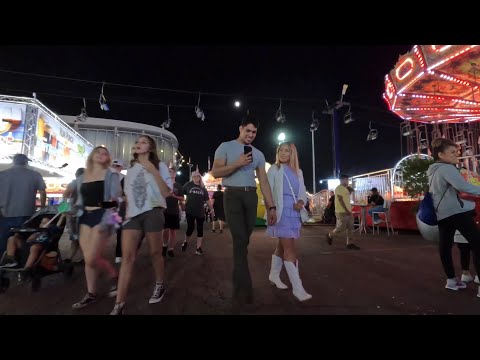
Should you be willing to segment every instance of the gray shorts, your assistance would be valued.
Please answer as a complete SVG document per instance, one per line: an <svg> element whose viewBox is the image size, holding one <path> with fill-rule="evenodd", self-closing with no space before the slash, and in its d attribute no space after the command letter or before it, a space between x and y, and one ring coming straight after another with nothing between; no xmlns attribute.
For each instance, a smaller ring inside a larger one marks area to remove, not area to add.
<svg viewBox="0 0 480 360"><path fill-rule="evenodd" d="M164 225L164 208L157 207L134 217L122 226L123 230L137 230L145 232L143 233L160 232L164 229Z"/></svg>

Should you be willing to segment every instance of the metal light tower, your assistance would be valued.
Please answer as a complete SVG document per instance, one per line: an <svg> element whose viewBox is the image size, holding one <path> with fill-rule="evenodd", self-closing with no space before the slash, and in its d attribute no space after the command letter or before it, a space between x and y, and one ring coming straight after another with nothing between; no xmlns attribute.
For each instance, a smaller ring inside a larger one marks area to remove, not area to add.
<svg viewBox="0 0 480 360"><path fill-rule="evenodd" d="M312 174L313 194L316 194L316 188L315 161L315 155L314 136L314 132L318 129L319 125L319 121L315 114L314 110L312 113L312 122L310 126L310 130L312 135Z"/></svg>
<svg viewBox="0 0 480 360"><path fill-rule="evenodd" d="M343 99L349 85L345 84L343 86L340 100L336 102L334 106L328 106L327 102L327 109L321 113L325 114L330 115L332 119L332 139L333 171L333 177L337 179L340 174L339 144L339 130L337 118L338 116L338 110L344 106L348 106L350 108L350 102L344 102ZM353 121L350 111L345 115L345 124Z"/></svg>

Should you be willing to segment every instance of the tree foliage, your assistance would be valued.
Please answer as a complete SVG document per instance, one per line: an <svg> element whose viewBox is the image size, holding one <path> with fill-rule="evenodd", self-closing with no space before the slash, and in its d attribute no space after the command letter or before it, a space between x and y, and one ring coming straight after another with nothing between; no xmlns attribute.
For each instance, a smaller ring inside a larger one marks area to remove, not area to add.
<svg viewBox="0 0 480 360"><path fill-rule="evenodd" d="M403 171L403 184L405 193L409 196L414 199L420 198L428 187L428 180L427 173L428 167L435 161L432 159L422 159L417 157L413 157L405 161L402 167Z"/></svg>

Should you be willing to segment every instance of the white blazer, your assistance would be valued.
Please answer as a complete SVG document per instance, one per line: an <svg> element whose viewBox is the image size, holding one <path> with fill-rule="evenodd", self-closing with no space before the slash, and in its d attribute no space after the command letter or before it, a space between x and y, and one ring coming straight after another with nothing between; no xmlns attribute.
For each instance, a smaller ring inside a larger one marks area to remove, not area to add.
<svg viewBox="0 0 480 360"><path fill-rule="evenodd" d="M274 203L276 207L277 223L280 221L283 209L283 193L284 171L282 164L279 169L274 163L268 170L267 175L271 190L273 198ZM303 173L300 169L298 172L299 184L299 190L298 195L296 194L297 201L302 199L305 205L307 202L307 198L305 185L304 182ZM268 209L265 210L268 212Z"/></svg>

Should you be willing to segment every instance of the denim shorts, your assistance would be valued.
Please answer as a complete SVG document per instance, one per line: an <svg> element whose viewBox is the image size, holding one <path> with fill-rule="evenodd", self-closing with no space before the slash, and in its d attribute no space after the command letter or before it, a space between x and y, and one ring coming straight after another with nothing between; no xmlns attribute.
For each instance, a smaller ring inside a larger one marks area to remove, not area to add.
<svg viewBox="0 0 480 360"><path fill-rule="evenodd" d="M157 207L138 215L132 218L123 224L123 230L140 230L146 233L157 232L161 232L164 228L164 208Z"/></svg>
<svg viewBox="0 0 480 360"><path fill-rule="evenodd" d="M84 211L83 215L79 218L79 225L83 224L88 226L92 228L100 224L105 213L105 209L97 209L93 210L84 210Z"/></svg>

